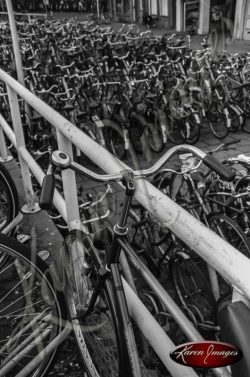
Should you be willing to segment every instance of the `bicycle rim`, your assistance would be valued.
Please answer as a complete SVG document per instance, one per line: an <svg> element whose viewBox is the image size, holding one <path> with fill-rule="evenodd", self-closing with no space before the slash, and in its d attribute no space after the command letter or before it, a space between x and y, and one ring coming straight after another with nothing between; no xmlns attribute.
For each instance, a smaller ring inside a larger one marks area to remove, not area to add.
<svg viewBox="0 0 250 377"><path fill-rule="evenodd" d="M0 250L4 253L9 256L8 260L5 265L0 271L0 283L1 287L0 296L0 331L1 335L0 346L0 376L9 377L13 377L20 373L22 376L37 377L45 376L52 362L56 352L56 349L49 355L42 354L42 360L38 366L31 372L24 374L24 369L40 352L44 352L46 346L50 344L62 328L63 324L64 313L63 308L65 307L63 296L54 289L52 281L48 273L48 266L34 253L32 253L21 244L1 234L0 239Z"/></svg>
<svg viewBox="0 0 250 377"><path fill-rule="evenodd" d="M228 134L229 133L229 129L227 125L227 120L219 103L213 101L207 113L207 116L209 123L210 128L215 137L221 139L225 138Z"/></svg>
<svg viewBox="0 0 250 377"><path fill-rule="evenodd" d="M230 130L231 132L235 132L239 130L243 124L243 112L239 110L240 109L236 106L234 105L230 105L229 104L228 109L230 115L231 121L231 125Z"/></svg>
<svg viewBox="0 0 250 377"><path fill-rule="evenodd" d="M180 144L185 142L185 136L181 131L181 127L182 129L184 120L180 118L181 119L176 120L172 118L169 117L168 119L168 123L167 136L171 142L172 142L175 144Z"/></svg>
<svg viewBox="0 0 250 377"><path fill-rule="evenodd" d="M117 157L122 160L125 156L126 151L125 146L125 142L122 130L120 129L119 125L109 120L102 120L102 121L105 127L104 130L104 136L107 148Z"/></svg>
<svg viewBox="0 0 250 377"><path fill-rule="evenodd" d="M134 120L133 120L130 125L129 130L129 134L132 145L135 151L139 154L143 154L143 147L141 138L143 134L144 130L142 126L137 122Z"/></svg>
<svg viewBox="0 0 250 377"><path fill-rule="evenodd" d="M113 282L107 279L96 300L96 302L90 314L83 316L82 313L78 313L76 302L75 302L71 291L68 295L68 304L70 315L74 318L72 322L73 328L78 346L86 371L90 377L118 377L119 375L120 343L121 336L112 295L113 293ZM97 272L93 264L89 274L84 276L87 291L85 306L86 310L95 288L98 279Z"/></svg>
<svg viewBox="0 0 250 377"><path fill-rule="evenodd" d="M14 182L12 178L5 167L0 163L0 232L17 216L19 209L18 193ZM4 264L8 256L1 252L0 253L0 268ZM13 234L12 230L9 234Z"/></svg>
<svg viewBox="0 0 250 377"><path fill-rule="evenodd" d="M18 197L17 191L14 182L12 178L5 167L0 163L0 231L5 227L17 216L19 208Z"/></svg>
<svg viewBox="0 0 250 377"><path fill-rule="evenodd" d="M162 133L160 129L156 126L153 124L149 124L147 131L148 142L150 147L153 152L159 153L164 149L164 145Z"/></svg>
<svg viewBox="0 0 250 377"><path fill-rule="evenodd" d="M205 278L204 273L192 259L186 253L180 252L175 255L171 261L170 266L176 293L181 304L185 307L193 306L197 308L202 315L204 322L214 320L214 308L215 302L211 288L207 281L206 276Z"/></svg>
<svg viewBox="0 0 250 377"><path fill-rule="evenodd" d="M190 144L194 144L195 143L199 140L200 134L200 125L201 127L200 121L198 115L196 120L196 116L192 114L188 117L184 119L181 128L181 132L186 143ZM199 119L199 123L198 121Z"/></svg>
<svg viewBox="0 0 250 377"><path fill-rule="evenodd" d="M225 215L219 214L221 215L216 215L212 216L208 219L208 223L211 229L213 230L238 250L246 256L250 258L250 241L236 222L229 217Z"/></svg>

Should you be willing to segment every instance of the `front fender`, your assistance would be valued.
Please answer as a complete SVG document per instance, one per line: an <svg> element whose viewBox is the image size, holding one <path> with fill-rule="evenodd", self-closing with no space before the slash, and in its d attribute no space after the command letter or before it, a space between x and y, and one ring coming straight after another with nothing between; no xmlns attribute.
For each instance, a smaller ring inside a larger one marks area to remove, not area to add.
<svg viewBox="0 0 250 377"><path fill-rule="evenodd" d="M144 116L133 111L130 116L130 117L132 121L134 120L140 124L143 128L147 127L148 123L145 117Z"/></svg>

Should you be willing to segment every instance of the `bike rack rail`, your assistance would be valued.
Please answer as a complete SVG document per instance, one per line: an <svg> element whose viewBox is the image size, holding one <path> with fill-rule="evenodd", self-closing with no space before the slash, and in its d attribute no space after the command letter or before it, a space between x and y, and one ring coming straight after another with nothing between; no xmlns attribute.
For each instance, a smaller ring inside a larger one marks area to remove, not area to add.
<svg viewBox="0 0 250 377"><path fill-rule="evenodd" d="M182 208L144 179L136 180L136 190L135 197L138 201L143 206L195 251L212 267L231 283L239 296L234 298L244 300L249 304L250 296L250 260ZM0 114L0 125L6 135L17 149L21 163L21 169L27 202L32 206L34 196L29 171L33 173L40 185L44 177L44 173L26 148L24 139L17 94L46 119L50 124L56 128L59 149L68 153L72 158L72 144L76 146L106 173L114 173L124 169L126 165L116 158L105 149L94 141L61 115L46 104L0 68L0 80L4 81L7 86L14 132L4 118ZM54 203L56 207L71 228L82 228L79 216L75 175L74 171L62 171L65 201L57 191L54 196ZM198 341L202 339L195 327L187 321L185 325L188 329L190 339ZM173 377L193 376L197 373L189 371L186 375L179 369L174 361L173 372ZM226 377L231 375L226 368L219 368L213 371L217 376ZM170 350L169 339L165 333L166 342L162 341L161 347L166 353ZM125 284L125 292L129 300L131 295ZM172 311L179 317L178 311L173 305ZM150 338L150 329L147 337ZM129 302L129 307L134 307ZM169 359L167 363L173 363ZM157 337L155 343L157 348Z"/></svg>
<svg viewBox="0 0 250 377"><path fill-rule="evenodd" d="M47 18L47 14L45 13L24 13L14 12L14 16L17 17L15 16L27 17L28 19L29 24L30 22L33 17L37 18L38 17L42 17ZM2 14L3 15L4 15L8 17L8 12L1 11L0 14L0 18Z"/></svg>

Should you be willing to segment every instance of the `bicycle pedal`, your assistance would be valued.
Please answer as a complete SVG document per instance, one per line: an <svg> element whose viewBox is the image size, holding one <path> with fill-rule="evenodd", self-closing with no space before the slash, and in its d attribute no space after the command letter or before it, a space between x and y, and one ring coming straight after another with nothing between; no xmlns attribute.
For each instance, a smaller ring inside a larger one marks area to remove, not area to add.
<svg viewBox="0 0 250 377"><path fill-rule="evenodd" d="M27 242L31 239L31 236L23 234L18 234L17 236L17 240L23 244Z"/></svg>

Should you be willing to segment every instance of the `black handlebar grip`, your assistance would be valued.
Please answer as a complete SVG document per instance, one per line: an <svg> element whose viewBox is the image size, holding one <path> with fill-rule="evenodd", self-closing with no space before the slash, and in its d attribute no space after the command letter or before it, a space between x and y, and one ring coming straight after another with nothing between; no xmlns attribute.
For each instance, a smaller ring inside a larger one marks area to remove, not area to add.
<svg viewBox="0 0 250 377"><path fill-rule="evenodd" d="M215 158L212 156L208 154L203 158L203 160L204 164L217 173L224 179L229 182L233 180L235 176L235 171L232 170L221 163Z"/></svg>
<svg viewBox="0 0 250 377"><path fill-rule="evenodd" d="M45 176L43 180L41 193L39 203L40 208L43 210L50 210L53 204L53 200L55 185L55 178L53 174L45 175Z"/></svg>

